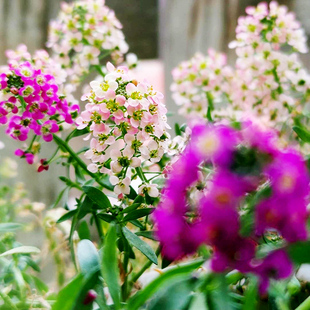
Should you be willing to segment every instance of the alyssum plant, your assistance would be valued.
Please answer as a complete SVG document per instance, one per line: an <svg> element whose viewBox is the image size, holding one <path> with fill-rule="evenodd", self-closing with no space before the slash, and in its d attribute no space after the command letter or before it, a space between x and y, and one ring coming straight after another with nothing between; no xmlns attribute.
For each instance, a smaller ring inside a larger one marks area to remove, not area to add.
<svg viewBox="0 0 310 310"><path fill-rule="evenodd" d="M77 275L56 294L50 295L41 289L45 307L56 310L113 309L310 309L309 287L302 264L310 262L310 245L308 227L308 210L310 199L309 149L310 133L308 129L310 77L297 55L307 52L306 37L294 14L275 2L247 8L247 16L239 19L235 40L229 46L236 49L237 59L234 68L226 65L226 56L210 50L208 56L198 54L173 70L173 97L188 121L186 125L175 125L176 138L171 138L162 94L145 81L134 80L132 70L121 63L128 48L119 22L103 0L85 0L63 5L58 18L50 24L48 45L51 49L51 56L43 49L30 56L25 46L20 46L17 51L7 51L8 65L0 69L0 120L9 136L22 142L14 154L39 167L38 171L48 170L52 162L61 163L67 170L66 176L59 177L65 185L54 206L63 203L66 211L57 221L71 223L68 241ZM16 290L1 291L0 309L32 309L33 305L18 301ZM91 71L97 71L100 77L91 83L81 99L87 104L81 109L73 93ZM48 158L39 158L42 141L57 143L57 150ZM71 141L84 135L90 146L79 151L73 151ZM12 244L14 252L5 252L15 259L32 251ZM79 192L74 207L66 202L72 189ZM91 226L95 227L98 236L91 235ZM55 256L59 268L63 263ZM19 276L28 278L26 271Z"/></svg>

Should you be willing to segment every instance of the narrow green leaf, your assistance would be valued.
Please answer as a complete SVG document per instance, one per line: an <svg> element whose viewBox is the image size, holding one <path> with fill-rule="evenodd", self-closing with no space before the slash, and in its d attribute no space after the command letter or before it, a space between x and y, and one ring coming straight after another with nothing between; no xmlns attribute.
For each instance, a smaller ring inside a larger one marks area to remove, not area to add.
<svg viewBox="0 0 310 310"><path fill-rule="evenodd" d="M82 188L85 193L94 203L98 205L100 209L105 209L110 208L112 207L110 202L107 196L100 190L94 187L88 186L83 186Z"/></svg>
<svg viewBox="0 0 310 310"><path fill-rule="evenodd" d="M24 260L27 264L29 266L34 270L38 272L40 272L41 271L39 265L29 256L23 256L21 260Z"/></svg>
<svg viewBox="0 0 310 310"><path fill-rule="evenodd" d="M137 235L131 232L128 228L124 227L122 229L124 235L130 244L135 247L140 251L151 261L157 265L158 263L157 257L155 253L151 247L146 243L140 239Z"/></svg>
<svg viewBox="0 0 310 310"><path fill-rule="evenodd" d="M293 129L301 140L307 143L310 143L310 132L308 131L304 128L296 126L294 126Z"/></svg>
<svg viewBox="0 0 310 310"><path fill-rule="evenodd" d="M168 286L163 287L156 295L156 298L152 301L150 306L147 307L147 309L152 310L166 310L177 309L183 310L188 309L188 305L192 297L192 292L194 288L196 280L190 278L190 274L185 277L180 279L174 283Z"/></svg>
<svg viewBox="0 0 310 310"><path fill-rule="evenodd" d="M78 213L77 217L79 220L83 218L88 214L93 212L93 201L87 196L86 196L82 203L79 207L78 209Z"/></svg>
<svg viewBox="0 0 310 310"><path fill-rule="evenodd" d="M297 242L293 244L291 244L287 247L287 251L290 257L293 261L295 264L299 264L310 263L310 241L306 241L308 242Z"/></svg>
<svg viewBox="0 0 310 310"><path fill-rule="evenodd" d="M137 219L148 215L152 213L155 209L156 208L144 208L146 209L141 209L135 210L129 213L123 218L123 222L128 222L128 221Z"/></svg>
<svg viewBox="0 0 310 310"><path fill-rule="evenodd" d="M127 196L128 198L134 200L137 196L137 194L135 190L130 186L130 192Z"/></svg>
<svg viewBox="0 0 310 310"><path fill-rule="evenodd" d="M0 253L0 257L1 257L14 254L29 254L33 253L36 254L40 253L40 250L38 248L31 246L20 246L7 251L1 254Z"/></svg>
<svg viewBox="0 0 310 310"><path fill-rule="evenodd" d="M135 220L130 220L129 222L135 226L141 229L144 229L144 226L139 222L141 221Z"/></svg>
<svg viewBox="0 0 310 310"><path fill-rule="evenodd" d="M133 203L133 204L121 211L123 212L121 212L122 214L129 213L135 210L140 206L141 206L142 203Z"/></svg>
<svg viewBox="0 0 310 310"><path fill-rule="evenodd" d="M70 219L77 213L77 209L73 209L75 210L71 210L69 211L58 219L56 223L58 223L58 224Z"/></svg>
<svg viewBox="0 0 310 310"><path fill-rule="evenodd" d="M36 287L40 292L44 292L45 293L49 291L49 288L42 280L35 276L31 275L33 281Z"/></svg>
<svg viewBox="0 0 310 310"><path fill-rule="evenodd" d="M78 229L78 233L80 240L86 239L91 240L91 236L90 231L88 225L86 221L82 221L79 225Z"/></svg>
<svg viewBox="0 0 310 310"><path fill-rule="evenodd" d="M91 274L95 272L96 271L100 270L100 265L99 256L96 248L93 243L89 240L88 239L84 239L79 242L77 248L77 256L82 274Z"/></svg>
<svg viewBox="0 0 310 310"><path fill-rule="evenodd" d="M250 277L249 280L250 281L247 287L245 292L245 296L244 303L242 307L242 310L253 310L257 309L257 305L258 289L258 282L256 277Z"/></svg>
<svg viewBox="0 0 310 310"><path fill-rule="evenodd" d="M22 228L23 226L22 224L18 223L1 223L0 226L0 232L10 232L18 230Z"/></svg>
<svg viewBox="0 0 310 310"><path fill-rule="evenodd" d="M137 310L141 308L149 298L151 298L157 291L163 287L165 287L171 283L184 276L189 274L201 266L204 261L203 259L199 259L189 263L181 264L173 267L165 272L149 284L142 290L138 291L135 295L130 298L127 309L130 310Z"/></svg>
<svg viewBox="0 0 310 310"><path fill-rule="evenodd" d="M206 301L205 294L201 293L197 293L199 294L194 295L192 302L191 302L189 310L208 310L208 309Z"/></svg>
<svg viewBox="0 0 310 310"><path fill-rule="evenodd" d="M112 215L104 213L100 213L96 215L98 216L97 217L104 221L108 223L110 223L114 221L115 221L116 218Z"/></svg>
<svg viewBox="0 0 310 310"><path fill-rule="evenodd" d="M182 134L180 127L181 126L177 123L176 122L174 127L176 136L181 136Z"/></svg>
<svg viewBox="0 0 310 310"><path fill-rule="evenodd" d="M102 256L102 271L103 277L109 289L109 291L114 302L114 309L118 310L121 308L120 299L120 287L118 278L119 274L118 267L117 251L116 244L117 239L116 228L114 224L111 224L108 232L106 236L105 243L103 250Z"/></svg>
<svg viewBox="0 0 310 310"><path fill-rule="evenodd" d="M66 191L70 189L67 187L65 187L59 194L56 200L52 206L52 208L58 207L57 206L61 200Z"/></svg>
<svg viewBox="0 0 310 310"><path fill-rule="evenodd" d="M76 188L80 190L81 190L81 186L68 178L63 176L60 176L59 179L65 183L68 187Z"/></svg>
<svg viewBox="0 0 310 310"><path fill-rule="evenodd" d="M215 306L215 309L219 309L232 310L233 306L231 298L229 295L228 284L224 275L220 275L216 276L214 280L214 284L216 288L212 291L211 292L212 301Z"/></svg>
<svg viewBox="0 0 310 310"><path fill-rule="evenodd" d="M154 234L154 231L141 231L134 233L138 236L141 236L151 240L158 241L158 240Z"/></svg>
<svg viewBox="0 0 310 310"><path fill-rule="evenodd" d="M99 271L84 276L80 274L75 278L65 287L59 292L56 303L53 305L52 310L89 310L93 309L93 304L84 305L83 302L85 299L89 290L94 288L97 285L99 277Z"/></svg>
<svg viewBox="0 0 310 310"><path fill-rule="evenodd" d="M83 129L78 130L80 129L74 129L71 134L70 134L66 140L66 142L67 142L72 139L72 138L81 136L86 134L89 133L89 129L87 127Z"/></svg>

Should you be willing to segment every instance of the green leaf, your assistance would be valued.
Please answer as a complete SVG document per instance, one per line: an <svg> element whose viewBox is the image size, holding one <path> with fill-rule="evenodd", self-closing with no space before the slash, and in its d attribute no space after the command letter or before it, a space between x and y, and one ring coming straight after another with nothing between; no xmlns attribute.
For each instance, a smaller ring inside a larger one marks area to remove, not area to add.
<svg viewBox="0 0 310 310"><path fill-rule="evenodd" d="M158 241L158 240L154 234L154 231L141 231L134 233L138 236L141 236L151 240Z"/></svg>
<svg viewBox="0 0 310 310"><path fill-rule="evenodd" d="M293 244L290 244L287 248L287 252L288 254L295 264L300 265L298 264L310 263L310 241L306 241L308 242L297 242Z"/></svg>
<svg viewBox="0 0 310 310"><path fill-rule="evenodd" d="M310 143L310 132L304 128L296 126L294 126L293 129L301 140L307 143Z"/></svg>
<svg viewBox="0 0 310 310"><path fill-rule="evenodd" d="M89 129L87 127L85 128L80 130L76 129L73 130L71 134L70 134L66 140L66 142L67 142L72 139L72 138L81 136L86 134L89 133Z"/></svg>
<svg viewBox="0 0 310 310"><path fill-rule="evenodd" d="M14 254L29 254L33 253L37 254L41 252L40 251L38 248L31 246L20 246L7 251L1 254L0 253L0 257L1 257Z"/></svg>
<svg viewBox="0 0 310 310"><path fill-rule="evenodd" d="M135 210L140 206L141 206L142 203L133 203L133 204L121 211L123 212L121 212L122 214L129 213Z"/></svg>
<svg viewBox="0 0 310 310"><path fill-rule="evenodd" d="M84 239L79 242L77 248L77 256L82 274L91 274L95 272L96 271L100 270L100 265L99 256L96 248L93 243L89 240L88 239Z"/></svg>
<svg viewBox="0 0 310 310"><path fill-rule="evenodd" d="M218 275L214 278L214 282L215 288L211 293L212 301L215 306L215 309L219 309L232 310L233 308L231 297L229 295L228 284L224 275L220 274L222 275Z"/></svg>
<svg viewBox="0 0 310 310"><path fill-rule="evenodd" d="M94 288L98 282L99 272L97 272L84 276L80 274L75 278L65 287L59 292L56 303L53 305L52 310L90 310L93 308L92 304L84 305L83 302L85 299L89 290Z"/></svg>
<svg viewBox="0 0 310 310"><path fill-rule="evenodd" d="M107 196L100 190L94 187L88 186L83 186L82 188L86 195L97 205L98 205L99 209L105 209L110 208L112 207L110 202Z"/></svg>
<svg viewBox="0 0 310 310"><path fill-rule="evenodd" d="M59 218L56 223L58 223L58 224L70 219L76 214L78 210L76 209L72 210L71 210Z"/></svg>
<svg viewBox="0 0 310 310"><path fill-rule="evenodd" d="M28 266L29 266L34 270L38 272L40 272L41 271L39 265L29 256L23 256L22 259L23 260L25 261Z"/></svg>
<svg viewBox="0 0 310 310"><path fill-rule="evenodd" d="M106 236L105 243L102 254L102 271L103 277L109 289L109 291L114 302L114 309L121 309L120 300L120 289L118 277L119 276L118 265L117 251L116 244L117 239L116 228L114 224L111 224L108 232Z"/></svg>
<svg viewBox="0 0 310 310"><path fill-rule="evenodd" d="M66 191L67 191L70 189L67 187L63 189L58 196L56 200L52 206L51 208L53 208L57 207L57 206L61 200Z"/></svg>
<svg viewBox="0 0 310 310"><path fill-rule="evenodd" d="M143 209L135 210L129 213L123 218L123 222L128 222L128 221L137 219L148 215L152 213L155 209L156 208L145 208Z"/></svg>
<svg viewBox="0 0 310 310"><path fill-rule="evenodd" d="M176 136L181 136L182 134L180 127L181 126L177 123L176 122L174 127Z"/></svg>
<svg viewBox="0 0 310 310"><path fill-rule="evenodd" d="M59 179L65 183L68 187L76 188L80 190L81 190L81 186L68 178L63 176L60 176Z"/></svg>
<svg viewBox="0 0 310 310"><path fill-rule="evenodd" d="M133 233L128 229L125 227L123 227L122 230L124 234L125 237L131 245L135 247L140 251L151 261L157 265L158 263L157 257L155 253L151 247L146 243L140 239L137 235Z"/></svg>
<svg viewBox="0 0 310 310"><path fill-rule="evenodd" d="M82 203L79 207L78 209L79 209L77 217L79 220L85 217L88 213L92 213L93 211L93 201L87 196L86 196Z"/></svg>
<svg viewBox="0 0 310 310"><path fill-rule="evenodd" d="M108 223L110 223L114 221L115 221L116 218L112 215L108 214L102 212L102 213L97 214L96 216L102 220Z"/></svg>
<svg viewBox="0 0 310 310"><path fill-rule="evenodd" d="M1 223L0 226L0 232L10 232L18 230L22 228L23 226L22 224L18 223Z"/></svg>
<svg viewBox="0 0 310 310"><path fill-rule="evenodd" d="M144 226L139 222L141 221L135 220L130 220L129 222L135 226L141 229L144 229Z"/></svg>
<svg viewBox="0 0 310 310"><path fill-rule="evenodd" d="M135 190L130 186L130 193L127 195L126 196L130 199L134 200L137 196L137 194Z"/></svg>
<svg viewBox="0 0 310 310"><path fill-rule="evenodd" d="M189 310L208 310L205 295L202 293L197 293L199 294L195 294L191 303L190 306Z"/></svg>
<svg viewBox="0 0 310 310"><path fill-rule="evenodd" d="M201 266L204 261L203 259L199 259L194 261L180 265L175 266L165 272L149 284L142 290L138 291L135 295L131 297L128 303L128 310L136 310L140 309L146 302L150 298L160 289L170 284L175 282L176 280L180 279L189 274Z"/></svg>
<svg viewBox="0 0 310 310"><path fill-rule="evenodd" d="M80 240L86 239L91 240L91 236L90 231L88 225L86 221L82 221L79 225L78 229L78 233Z"/></svg>
<svg viewBox="0 0 310 310"><path fill-rule="evenodd" d="M31 275L33 281L36 287L41 293L45 293L49 291L49 288L42 280L35 276Z"/></svg>
<svg viewBox="0 0 310 310"><path fill-rule="evenodd" d="M249 278L249 283L247 287L246 287L244 303L242 307L242 310L253 310L257 309L258 287L258 282L256 277L253 276Z"/></svg>
<svg viewBox="0 0 310 310"><path fill-rule="evenodd" d="M151 304L147 309L152 310L169 310L174 309L183 310L188 309L188 305L192 297L192 291L194 290L195 284L198 281L195 279L191 279L189 275L184 278L180 278L177 282L172 284L167 287L166 286L161 289L156 296L154 300Z"/></svg>

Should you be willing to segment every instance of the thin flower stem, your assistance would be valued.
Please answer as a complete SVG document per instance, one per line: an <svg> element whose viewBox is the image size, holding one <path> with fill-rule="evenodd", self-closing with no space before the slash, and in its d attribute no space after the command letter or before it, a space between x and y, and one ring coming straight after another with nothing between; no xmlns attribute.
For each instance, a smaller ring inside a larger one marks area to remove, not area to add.
<svg viewBox="0 0 310 310"><path fill-rule="evenodd" d="M142 167L138 167L137 166L136 171L139 177L143 183L148 183L148 181L143 172L141 168Z"/></svg>
<svg viewBox="0 0 310 310"><path fill-rule="evenodd" d="M50 164L58 153L58 152L60 148L59 146L58 146L54 153L51 157L47 162L47 164Z"/></svg>
<svg viewBox="0 0 310 310"><path fill-rule="evenodd" d="M130 284L131 287L140 277L152 264L152 263L149 259L142 268L135 274L133 276L129 284ZM156 250L155 254L156 254L157 257L159 255L161 251L161 247L159 246Z"/></svg>
<svg viewBox="0 0 310 310"><path fill-rule="evenodd" d="M93 214L94 220L97 228L98 234L102 245L104 242L104 233L102 227L102 226L98 217L97 218L95 211Z"/></svg>
<svg viewBox="0 0 310 310"><path fill-rule="evenodd" d="M67 143L57 136L58 135L53 134L53 136L54 140L59 147L66 150L74 160L78 163L80 167L100 185L104 188L110 189L108 185L104 184L97 175L91 172L87 169L87 165L85 164L83 160L81 160Z"/></svg>

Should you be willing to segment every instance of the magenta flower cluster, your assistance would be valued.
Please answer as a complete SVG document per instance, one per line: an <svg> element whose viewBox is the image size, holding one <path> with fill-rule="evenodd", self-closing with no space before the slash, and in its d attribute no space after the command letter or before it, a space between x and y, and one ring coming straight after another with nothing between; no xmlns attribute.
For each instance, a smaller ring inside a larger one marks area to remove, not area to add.
<svg viewBox="0 0 310 310"><path fill-rule="evenodd" d="M0 75L0 123L6 126L6 133L15 140L25 141L33 135L36 139L41 136L45 142L50 142L53 138L53 134L60 130L59 123L65 123L72 124L73 120L72 116L78 111L78 105L70 105L64 97L59 94L59 88L53 75L45 73L43 70L36 68L30 61L25 62L10 64L7 71ZM38 145L31 144L26 150L19 149L14 153L18 156L25 157L29 164L33 164L35 155L38 151Z"/></svg>
<svg viewBox="0 0 310 310"><path fill-rule="evenodd" d="M256 259L255 254L261 236L277 230L278 238L284 238L288 243L307 239L306 221L308 216L307 209L310 190L309 186L310 178L302 155L295 150L277 148L276 137L272 132L264 131L250 122L244 122L240 131L227 126L198 124L193 127L191 140L179 158L173 165L163 192L160 204L154 215L158 236L163 248L163 254L168 258L174 260L194 252L201 244L207 244L213 248L211 267L216 272L223 272L228 268L237 269L242 272L253 272L261 278L260 290L263 294L268 287L270 274L276 279L285 278L290 275L293 267L284 249L273 252L264 259ZM247 206L248 198L265 190L267 194L254 205L255 225L247 238L241 234L241 215ZM201 188L201 170L214 168L212 176L205 180L204 188ZM190 189L200 187L200 197L194 205L189 198Z"/></svg>

